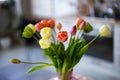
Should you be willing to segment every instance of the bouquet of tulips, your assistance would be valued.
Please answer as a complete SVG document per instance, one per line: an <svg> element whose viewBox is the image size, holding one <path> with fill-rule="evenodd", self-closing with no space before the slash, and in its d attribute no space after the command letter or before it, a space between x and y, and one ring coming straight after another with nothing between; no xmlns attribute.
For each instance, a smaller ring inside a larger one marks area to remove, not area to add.
<svg viewBox="0 0 120 80"><path fill-rule="evenodd" d="M29 24L25 27L23 32L22 35L25 38L32 38L32 37L39 43L41 48L43 49L44 53L51 61L51 63L43 62L25 62L17 59L13 59L10 61L17 64L21 63L32 64L40 64L28 70L28 73L32 72L45 67L51 66L55 67L56 71L64 73L65 72L69 72L73 70L74 66L78 63L93 41L99 37L100 36L108 36L110 34L110 30L108 26L107 25L103 25L99 30L98 35L89 42L85 39L82 37L83 33L88 33L92 31L93 29L92 25L88 22L87 22L81 18L78 18L70 31L71 32L67 32L67 31L62 29L62 23L59 22L59 23L55 25L55 21L54 19L46 20L42 20L36 24L35 25L31 24ZM65 42L68 41L67 47L66 48L64 42Z"/></svg>

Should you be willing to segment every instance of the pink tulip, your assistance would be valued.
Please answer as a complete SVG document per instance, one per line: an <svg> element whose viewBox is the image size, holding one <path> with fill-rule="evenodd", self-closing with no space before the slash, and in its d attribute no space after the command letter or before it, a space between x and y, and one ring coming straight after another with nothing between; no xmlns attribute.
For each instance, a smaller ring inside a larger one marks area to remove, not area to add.
<svg viewBox="0 0 120 80"><path fill-rule="evenodd" d="M82 18L78 18L76 21L76 26L78 27L84 20Z"/></svg>
<svg viewBox="0 0 120 80"><path fill-rule="evenodd" d="M79 29L82 30L85 28L86 22L84 21L79 25Z"/></svg>
<svg viewBox="0 0 120 80"><path fill-rule="evenodd" d="M74 25L71 30L70 33L71 35L75 35L77 31L76 26L77 25Z"/></svg>

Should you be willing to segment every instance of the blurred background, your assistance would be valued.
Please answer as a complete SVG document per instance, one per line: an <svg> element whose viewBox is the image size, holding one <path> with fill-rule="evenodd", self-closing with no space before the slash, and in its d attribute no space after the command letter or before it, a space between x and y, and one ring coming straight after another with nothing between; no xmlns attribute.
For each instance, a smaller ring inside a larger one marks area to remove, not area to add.
<svg viewBox="0 0 120 80"><path fill-rule="evenodd" d="M84 56L81 61L76 67L73 72L80 75L86 76L92 79L93 80L120 80L120 67L119 69L120 63L120 35L120 0L0 0L0 80L47 80L56 75L54 68L51 67L40 70L30 74L26 74L26 71L31 67L35 65L25 65L27 64L14 65L8 61L12 58L17 58L26 61L44 61L48 62L49 61L44 55L42 50L39 45L33 38L29 39L24 39L21 34L25 26L30 23L34 24L42 20L43 19L47 19L53 18L58 22L62 22L63 24L63 28L69 31L74 24L75 24L75 20L80 17L84 18L85 20L90 22L93 25L94 29L91 33L87 34L84 34L84 37L88 39L89 41L98 34L98 29L104 24L105 24L109 25L112 32L110 36L106 37L102 37L98 39L91 45L89 49Z"/></svg>

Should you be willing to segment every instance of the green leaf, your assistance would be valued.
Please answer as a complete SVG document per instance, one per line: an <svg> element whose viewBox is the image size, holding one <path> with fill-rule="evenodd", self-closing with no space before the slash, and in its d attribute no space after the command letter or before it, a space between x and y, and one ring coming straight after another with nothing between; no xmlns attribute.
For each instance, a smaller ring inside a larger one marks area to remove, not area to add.
<svg viewBox="0 0 120 80"><path fill-rule="evenodd" d="M75 64L74 65L78 63L83 55L87 50L89 46L89 44L87 44L81 48L77 57L76 56L77 59L75 60L77 60Z"/></svg>
<svg viewBox="0 0 120 80"><path fill-rule="evenodd" d="M70 50L69 56L71 60L73 53L74 55L74 51L78 43L79 42L75 42L71 47L69 50Z"/></svg>
<svg viewBox="0 0 120 80"><path fill-rule="evenodd" d="M89 46L87 43L83 48L81 48L80 52L80 56L82 56L87 50Z"/></svg>
<svg viewBox="0 0 120 80"><path fill-rule="evenodd" d="M64 44L60 42L60 45L59 43L57 51L58 57L60 57L62 59L64 57L65 53L65 49Z"/></svg>
<svg viewBox="0 0 120 80"><path fill-rule="evenodd" d="M60 42L61 50L64 51L65 49L65 48L64 44Z"/></svg>
<svg viewBox="0 0 120 80"><path fill-rule="evenodd" d="M51 61L54 67L57 68L58 66L56 58L56 56L54 56L53 51L49 48L47 49L43 49L45 54Z"/></svg>
<svg viewBox="0 0 120 80"><path fill-rule="evenodd" d="M56 51L56 46L52 43L50 47L50 51L52 51L52 54L55 54L53 55L57 54Z"/></svg>
<svg viewBox="0 0 120 80"><path fill-rule="evenodd" d="M44 65L36 66L34 67L29 69L27 73L31 73L40 69L50 66L52 66L52 64L42 64Z"/></svg>
<svg viewBox="0 0 120 80"><path fill-rule="evenodd" d="M62 60L58 58L57 60L58 66L58 71L61 71L62 69L62 64L63 66Z"/></svg>
<svg viewBox="0 0 120 80"><path fill-rule="evenodd" d="M73 54L71 60L69 67L69 70L73 69L73 68L76 64L76 62L77 64L80 59L81 58L78 58L80 50L81 50L81 48L87 44L86 41L87 40L82 40L84 41L79 42L76 46Z"/></svg>
<svg viewBox="0 0 120 80"><path fill-rule="evenodd" d="M67 49L66 50L66 54L69 54L72 46L73 46L75 38L74 40L74 38L72 39L71 37L71 41ZM77 40L76 44L78 42Z"/></svg>
<svg viewBox="0 0 120 80"><path fill-rule="evenodd" d="M79 50L84 46L87 44L87 39L85 39L79 43Z"/></svg>

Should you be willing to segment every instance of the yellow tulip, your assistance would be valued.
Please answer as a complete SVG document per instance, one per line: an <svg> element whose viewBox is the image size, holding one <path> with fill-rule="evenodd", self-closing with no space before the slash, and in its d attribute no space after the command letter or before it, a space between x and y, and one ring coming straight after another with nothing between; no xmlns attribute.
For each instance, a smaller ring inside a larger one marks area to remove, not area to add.
<svg viewBox="0 0 120 80"><path fill-rule="evenodd" d="M109 27L106 25L102 25L104 26L100 27L99 32L100 36L104 36L103 37L110 35L111 32Z"/></svg>
<svg viewBox="0 0 120 80"><path fill-rule="evenodd" d="M49 39L43 38L39 40L39 43L42 49L44 49L49 48L51 44L51 40Z"/></svg>
<svg viewBox="0 0 120 80"><path fill-rule="evenodd" d="M51 28L47 27L43 28L42 28L40 32L41 37L44 38L50 38L52 34Z"/></svg>

